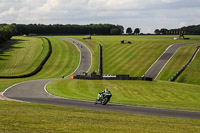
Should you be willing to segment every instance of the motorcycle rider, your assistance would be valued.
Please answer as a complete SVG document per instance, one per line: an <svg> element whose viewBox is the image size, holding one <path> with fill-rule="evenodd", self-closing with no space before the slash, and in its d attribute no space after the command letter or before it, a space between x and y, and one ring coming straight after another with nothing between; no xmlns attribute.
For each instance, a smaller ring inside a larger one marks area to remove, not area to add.
<svg viewBox="0 0 200 133"><path fill-rule="evenodd" d="M97 98L95 104L100 103L100 99L103 97L104 97L105 94L111 94L111 93L107 88L102 92L98 93Z"/></svg>

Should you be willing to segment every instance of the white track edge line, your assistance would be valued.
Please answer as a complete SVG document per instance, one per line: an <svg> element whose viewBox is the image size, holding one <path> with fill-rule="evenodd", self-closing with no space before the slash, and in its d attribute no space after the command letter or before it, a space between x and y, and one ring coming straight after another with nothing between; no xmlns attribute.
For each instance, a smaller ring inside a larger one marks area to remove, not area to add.
<svg viewBox="0 0 200 133"><path fill-rule="evenodd" d="M168 46L165 50L161 55L161 56L157 58L157 59L150 67L144 74L142 77L144 77L144 76L153 66L160 58L164 53L165 55L165 53L168 49L174 45L176 44L171 44L173 45Z"/></svg>
<svg viewBox="0 0 200 133"><path fill-rule="evenodd" d="M82 59L81 56L82 58L81 52L77 45L74 43L72 42L75 41L76 41L83 44L89 51L90 53L91 63L89 69L88 68L87 73L90 69L92 65L92 54L89 48L83 43L77 40L70 38L66 38L67 39L71 39L67 41L69 41L74 44L79 51L80 53L80 59L79 64L75 71L70 74L67 76L65 77L68 77L72 75L76 72L80 65L80 63ZM53 96L55 96L55 95L52 94L47 91L46 88L47 85L53 81L49 81L44 87L45 92L50 95ZM59 97L60 98L65 98L63 97ZM66 37L62 37L64 38ZM59 96L57 96L55 97L57 97ZM66 97L65 99L67 99ZM70 41L71 40L73 41Z"/></svg>

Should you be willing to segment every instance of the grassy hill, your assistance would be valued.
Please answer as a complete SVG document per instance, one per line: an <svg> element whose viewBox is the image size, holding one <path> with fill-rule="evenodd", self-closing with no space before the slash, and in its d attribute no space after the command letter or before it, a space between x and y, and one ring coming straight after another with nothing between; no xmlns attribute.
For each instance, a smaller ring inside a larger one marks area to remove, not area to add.
<svg viewBox="0 0 200 133"><path fill-rule="evenodd" d="M68 79L55 81L47 85L47 90L51 93L63 97L69 98L86 100L95 101L98 93L102 91L106 88L109 88L113 95L110 102L115 103L129 105L145 106L149 107L168 108L174 109L191 110L195 110L200 111L200 86L196 85L183 84L177 83L159 81L155 82L143 81L131 81L99 80L77 80Z"/></svg>
<svg viewBox="0 0 200 133"><path fill-rule="evenodd" d="M164 108L168 108L190 110L200 110L199 100L199 94L200 86L196 85L180 84L170 82L166 82L184 65L185 65L196 49L197 45L192 45L190 46L185 46L179 49L179 50L174 56L168 64L161 73L157 80L166 80L165 82L161 81L148 82L134 81L94 81L68 80L56 81L48 85L48 91L56 95L69 98L81 99L94 101L98 92L102 91L106 87L110 89L114 94L110 102L116 103L132 105L147 106ZM81 36L77 36L72 38L74 38L79 40L85 43L94 53L98 53L98 45L100 42L103 46L103 68L104 74L129 74L132 76L142 76L145 72L154 62L165 50L169 45L177 43L194 42L199 42L200 40L199 36L189 36L192 40L173 40L173 36L96 36L92 37L92 40L83 40ZM127 40L132 42L132 44L121 44L121 40ZM96 63L98 60L98 54L95 55ZM198 58L194 59L198 61Z"/></svg>
<svg viewBox="0 0 200 133"><path fill-rule="evenodd" d="M70 74L75 70L79 63L80 54L76 47L73 44L66 41L62 40L58 38L49 37L50 40L52 44L52 48L53 48L52 54L49 59L46 63L41 71L37 74L33 76L28 78L18 79L0 79L0 92L7 88L8 87L16 83L24 81L38 79L57 78L61 78L62 74L66 76ZM31 39L29 41L36 39L37 41L37 38L29 38L21 37L21 40L27 39ZM16 58L20 58L22 56L19 54L13 54ZM30 61L26 61L29 62L31 65L33 62L31 60ZM37 45L38 44L32 44L36 47ZM16 67L16 71L18 70L18 67ZM1 61L3 62L5 60L0 60L1 63ZM1 55L6 55L6 53L5 53ZM7 60L12 63L12 62L8 60L12 60L11 59ZM34 42L36 43L36 41L32 41ZM21 47L20 45L19 43L19 47ZM13 72L14 70L15 68L13 68ZM20 63L19 66L20 68Z"/></svg>
<svg viewBox="0 0 200 133"><path fill-rule="evenodd" d="M177 52L168 63L160 74L157 78L157 80L164 80L169 81L170 78L172 78L172 76L182 68L189 60L195 51L198 45L191 45L189 46L184 46L177 51Z"/></svg>
<svg viewBox="0 0 200 133"><path fill-rule="evenodd" d="M48 52L48 42L44 39L29 37L15 37L10 41L9 40L8 45L5 46L7 47L3 47L0 52L0 76L16 76L26 74L31 72L35 70L46 56Z"/></svg>
<svg viewBox="0 0 200 133"><path fill-rule="evenodd" d="M200 52L198 52L195 58L192 62L180 76L176 81L179 82L184 83L195 84L200 85Z"/></svg>
<svg viewBox="0 0 200 133"><path fill-rule="evenodd" d="M188 40L173 40L173 36L92 36L92 40L82 40L83 36L68 36L77 39L81 41L87 45L95 54L94 59L95 57L95 59L92 70L90 71L97 71L98 65L98 53L98 44L101 44L103 47L103 73L106 74L128 74L131 76L142 76L149 68L158 58L165 50L166 48L172 44L178 43L193 42L199 42L200 40L199 36L188 36L192 39ZM186 46L186 49L191 53L187 54L186 59L191 57L193 51L196 47L197 46L192 46L190 47ZM131 44L121 44L121 40L131 41L133 43Z"/></svg>

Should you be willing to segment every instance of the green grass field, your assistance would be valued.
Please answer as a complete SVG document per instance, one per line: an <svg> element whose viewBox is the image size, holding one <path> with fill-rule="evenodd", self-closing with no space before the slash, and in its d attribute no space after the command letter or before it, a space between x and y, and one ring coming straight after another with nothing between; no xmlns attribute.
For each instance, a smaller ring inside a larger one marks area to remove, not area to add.
<svg viewBox="0 0 200 133"><path fill-rule="evenodd" d="M69 98L86 100L95 101L98 93L102 91L107 88L111 91L113 95L110 102L113 103L141 106L153 107L164 108L176 109L187 110L193 110L200 111L200 86L196 85L183 84L159 81L150 82L146 81L126 81L104 80L78 80L66 79L64 80L60 80L52 82L48 84L47 89L50 93L63 97Z"/></svg>
<svg viewBox="0 0 200 133"><path fill-rule="evenodd" d="M0 76L16 76L20 75L27 74L35 70L46 56L48 52L48 44L46 40L44 38L43 41L39 38L27 37L15 37L10 41L9 41L7 46L3 48L0 52Z"/></svg>
<svg viewBox="0 0 200 133"><path fill-rule="evenodd" d="M158 77L157 76L157 80L164 80L169 81L170 78L172 78L172 76L182 68L189 60L195 51L197 46L199 45L192 45L190 46L184 46L178 50L178 52L176 53L165 67Z"/></svg>
<svg viewBox="0 0 200 133"><path fill-rule="evenodd" d="M106 87L110 89L114 93L111 102L116 103L141 106L146 106L164 108L168 108L188 110L196 110L200 111L199 98L199 94L200 86L196 85L180 84L169 82L158 81L154 82L128 81L97 81L65 80L60 81L56 81L48 85L48 91L56 95L69 98L88 100L94 101L98 92L102 91ZM153 63L165 50L169 45L177 43L194 42L200 41L199 36L189 36L192 40L173 40L173 36L93 36L91 40L83 40L81 36L72 37L85 43L94 52L98 52L97 48L98 44L103 44L103 53L104 51L103 59L104 67L103 65L104 74L129 74L132 76L142 76L145 72ZM197 45L190 46L185 46L179 49L178 51L171 60L157 79L160 80L168 80L184 65L185 65L196 49ZM132 42L132 44L121 44L121 40L127 40Z"/></svg>
<svg viewBox="0 0 200 133"><path fill-rule="evenodd" d="M200 52L198 52L195 58L192 62L180 76L176 81L179 82L184 83L195 84L200 85L200 75L199 77L200 73Z"/></svg>
<svg viewBox="0 0 200 133"><path fill-rule="evenodd" d="M66 75L64 76L70 75L77 67L79 63L80 55L80 54L76 47L71 43L57 38L49 37L50 40L52 44L53 49L52 54L49 59L46 63L43 68L40 72L33 76L28 78L16 79L0 79L0 92L4 91L6 88L16 83L25 81L30 80L40 79L55 78L61 78L62 75ZM29 38L28 38L22 37L22 41L24 39L29 39ZM30 38L30 39L29 41L33 39L36 39L37 41L37 38ZM20 59L20 55L18 54L14 56L18 56ZM30 64L32 63L30 60ZM0 61L1 63L1 59Z"/></svg>
<svg viewBox="0 0 200 133"><path fill-rule="evenodd" d="M52 44L52 54L50 58L47 62L43 68L41 72L34 76L34 78L61 78L62 75L67 76L71 74L78 66L80 58L80 54L78 50L75 45L71 43L61 39L53 37L49 37L50 40Z"/></svg>
<svg viewBox="0 0 200 133"><path fill-rule="evenodd" d="M179 84L168 82L158 81L154 82L128 81L78 81L65 80L63 81L56 81L48 85L48 90L52 93L59 96L70 98L89 100L94 101L98 92L102 91L102 90L107 87L113 90L114 96L110 102L116 103L132 105L147 106L164 108L168 108L190 110L200 110L199 100L199 93L200 86L195 85ZM197 42L200 40L199 36L189 36L192 40L173 40L173 36L92 36L92 40L83 40L81 36L77 36L73 37L69 36L83 42L90 48L93 53L98 53L98 44L103 44L103 53L104 51L103 59L104 67L103 65L104 74L129 74L132 76L142 76L145 72L154 62L165 50L169 45L177 43L193 42ZM185 46L179 49L179 50L174 56L165 68L158 78L158 80L168 80L184 65L185 65L196 49L197 45L193 45L191 46ZM127 40L132 42L132 44L121 44L121 40ZM98 55L93 58L96 58L96 63L98 60ZM97 68L94 65L93 68Z"/></svg>
<svg viewBox="0 0 200 133"><path fill-rule="evenodd" d="M169 118L165 117L145 116L139 115L125 114L112 112L100 111L96 111L72 108L57 106L46 105L29 103L13 102L4 101L0 101L1 108L0 109L0 132L12 133L39 132L72 132L92 132L90 133L99 132L115 132L134 132L141 133L148 132L169 133L173 132L180 133L196 133L200 132L200 120L186 119Z"/></svg>
<svg viewBox="0 0 200 133"><path fill-rule="evenodd" d="M92 36L92 40L82 40L83 36L70 36L70 37L78 40L81 41L86 44L90 48L93 53L98 53L98 44L101 44L103 47L103 73L106 74L128 74L131 76L142 76L149 68L158 58L165 50L166 48L172 44L190 42L199 42L200 40L199 36L188 36L192 39L188 40L173 40L173 36ZM95 58L95 62L93 58L93 63L94 63L92 68L91 71L97 71L98 65L98 54L92 57ZM131 44L121 44L121 40L131 41L133 43ZM196 46L192 46L192 47L187 48L189 52L191 49L191 56L193 51L192 50L196 48ZM188 53L187 58L191 57Z"/></svg>

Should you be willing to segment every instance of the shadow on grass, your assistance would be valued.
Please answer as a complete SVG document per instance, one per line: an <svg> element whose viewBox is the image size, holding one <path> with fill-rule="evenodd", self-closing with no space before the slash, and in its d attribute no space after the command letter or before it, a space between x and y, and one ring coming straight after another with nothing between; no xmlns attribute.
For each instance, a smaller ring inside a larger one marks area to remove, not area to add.
<svg viewBox="0 0 200 133"><path fill-rule="evenodd" d="M17 47L13 45L19 44L24 41L25 41L27 40L17 39L12 39L8 41L1 44L0 47L0 60L8 60L1 57L7 57L12 55L5 55L5 52L8 52L14 49L20 49L25 47Z"/></svg>
<svg viewBox="0 0 200 133"><path fill-rule="evenodd" d="M0 54L0 60L8 60L8 59L5 59L5 57L10 57L11 55L3 55L3 54ZM3 57L4 57L4 58Z"/></svg>

